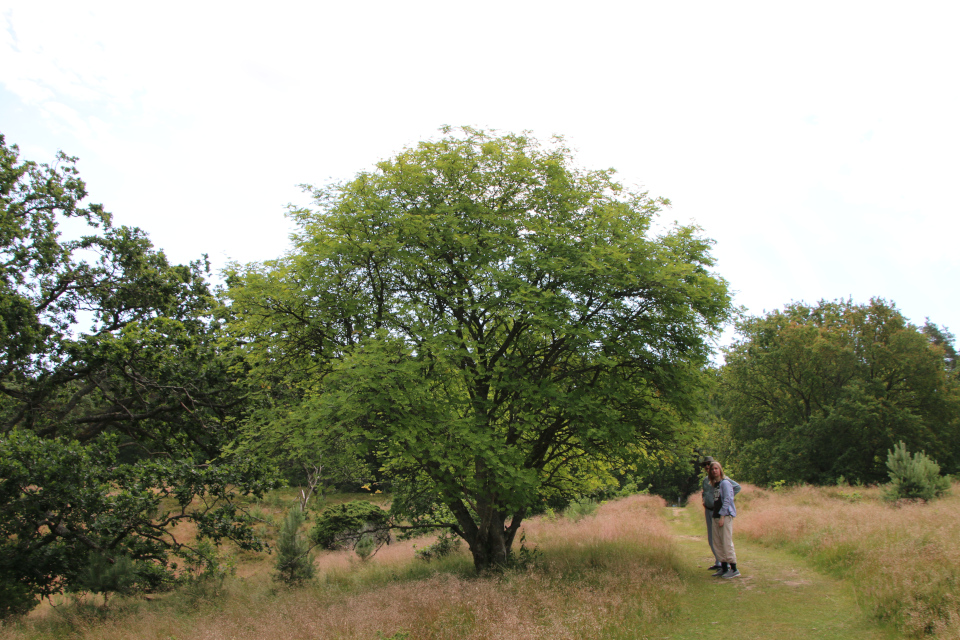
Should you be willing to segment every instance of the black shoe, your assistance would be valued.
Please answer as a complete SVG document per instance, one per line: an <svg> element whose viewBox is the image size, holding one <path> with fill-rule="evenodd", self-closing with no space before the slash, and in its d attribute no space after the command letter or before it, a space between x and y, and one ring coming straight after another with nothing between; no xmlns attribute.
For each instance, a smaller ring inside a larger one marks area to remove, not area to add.
<svg viewBox="0 0 960 640"><path fill-rule="evenodd" d="M707 568L707 570L714 571L721 569L723 567L719 564L714 564L714 565Z"/></svg>

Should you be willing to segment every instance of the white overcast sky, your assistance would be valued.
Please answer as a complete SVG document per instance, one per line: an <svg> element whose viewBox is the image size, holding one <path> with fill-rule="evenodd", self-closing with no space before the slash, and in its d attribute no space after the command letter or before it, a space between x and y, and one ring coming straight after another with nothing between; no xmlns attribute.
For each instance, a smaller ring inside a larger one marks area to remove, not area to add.
<svg viewBox="0 0 960 640"><path fill-rule="evenodd" d="M698 223L716 243L717 269L752 314L781 307L792 300L885 297L919 325L927 317L960 333L960 198L960 2L522 2L203 2L53 2L2 0L0 4L0 132L29 159L50 162L58 149L77 156L93 202L102 202L120 224L140 225L177 262L209 254L215 266L277 257L289 246L285 204L304 200L296 184L345 179L420 140L435 137L444 123L565 136L585 168L617 168L620 180L673 200L663 219Z"/></svg>

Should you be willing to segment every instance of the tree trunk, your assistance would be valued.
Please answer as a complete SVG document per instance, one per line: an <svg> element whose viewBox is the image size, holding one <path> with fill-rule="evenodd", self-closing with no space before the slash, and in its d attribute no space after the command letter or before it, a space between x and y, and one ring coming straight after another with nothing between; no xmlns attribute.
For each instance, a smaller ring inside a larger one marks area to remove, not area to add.
<svg viewBox="0 0 960 640"><path fill-rule="evenodd" d="M477 572L481 572L490 569L506 565L509 556L512 539L508 542L502 518L491 518L485 526L479 526L473 540L467 540Z"/></svg>
<svg viewBox="0 0 960 640"><path fill-rule="evenodd" d="M466 509L454 509L461 524L460 531L472 554L476 570L480 572L505 566L509 562L512 552L512 544L526 511L515 513L507 526L506 521L506 514L501 510L491 507L482 510L479 524L471 518L467 519L460 517L468 515Z"/></svg>
<svg viewBox="0 0 960 640"><path fill-rule="evenodd" d="M509 525L505 524L510 511L499 501L495 482L489 481L485 492L476 497L476 502L469 505L462 499L456 498L447 503L457 520L459 527L458 533L467 543L473 557L475 567L478 572L505 566L510 559L512 543L526 513L526 508L513 513ZM489 473L483 459L475 460L477 479L489 480Z"/></svg>

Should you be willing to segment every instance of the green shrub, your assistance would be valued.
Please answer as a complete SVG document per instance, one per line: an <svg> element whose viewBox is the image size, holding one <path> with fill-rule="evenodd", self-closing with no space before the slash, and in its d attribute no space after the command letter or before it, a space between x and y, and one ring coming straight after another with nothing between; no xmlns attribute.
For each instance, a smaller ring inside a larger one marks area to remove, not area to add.
<svg viewBox="0 0 960 640"><path fill-rule="evenodd" d="M373 539L377 548L389 540L391 523L389 513L376 505L365 501L356 500L329 507L317 516L315 524L310 534L313 541L325 549L333 550L351 547L356 548L358 544L366 545L365 539Z"/></svg>
<svg viewBox="0 0 960 640"><path fill-rule="evenodd" d="M360 559L365 561L372 557L379 548L376 538L368 532L361 533L354 546L354 550L356 554Z"/></svg>
<svg viewBox="0 0 960 640"><path fill-rule="evenodd" d="M300 527L305 521L305 513L297 507L289 509L283 522L277 543L277 559L275 564L276 572L275 579L286 584L298 584L312 578L314 574L314 567L309 542L300 533Z"/></svg>
<svg viewBox="0 0 960 640"><path fill-rule="evenodd" d="M30 612L39 602L39 600L31 587L8 578L0 572L0 620L23 616Z"/></svg>
<svg viewBox="0 0 960 640"><path fill-rule="evenodd" d="M110 558L100 553L92 553L89 559L88 565L79 578L78 583L79 590L102 594L104 598L104 606L105 606L110 593L129 594L136 590L137 580L137 575L134 563L128 556L121 555L114 558Z"/></svg>
<svg viewBox="0 0 960 640"><path fill-rule="evenodd" d="M415 557L426 562L433 560L442 558L459 549L462 542L460 538L449 532L445 532L440 535L435 542L423 548L415 550Z"/></svg>
<svg viewBox="0 0 960 640"><path fill-rule="evenodd" d="M887 466L891 482L884 496L889 500L906 499L920 499L929 500L942 495L948 491L950 484L949 479L940 475L940 468L938 464L922 452L915 453L912 457L907 450L905 444L901 441L894 449L888 452Z"/></svg>
<svg viewBox="0 0 960 640"><path fill-rule="evenodd" d="M575 522L593 514L597 509L599 505L595 500L588 498L581 498L570 503L564 511L564 516Z"/></svg>

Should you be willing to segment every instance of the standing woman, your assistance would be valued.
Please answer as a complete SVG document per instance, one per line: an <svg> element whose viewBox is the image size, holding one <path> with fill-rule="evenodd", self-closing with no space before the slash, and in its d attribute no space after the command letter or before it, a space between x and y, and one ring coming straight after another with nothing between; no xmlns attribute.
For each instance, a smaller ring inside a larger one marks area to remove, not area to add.
<svg viewBox="0 0 960 640"><path fill-rule="evenodd" d="M737 566L737 562L733 542L733 525L736 514L733 485L730 480L726 478L719 462L713 461L709 467L709 479L714 488L713 523L713 539L722 567L712 576L726 578L734 578L740 576Z"/></svg>
<svg viewBox="0 0 960 640"><path fill-rule="evenodd" d="M713 566L707 568L712 572L721 568L721 563L720 556L715 547L713 529L713 517L714 498L715 490L710 477L710 466L715 460L710 456L706 456L701 464L704 472L704 477L701 484L702 494L702 502L704 507L705 525L707 533L708 544L715 559ZM733 479L725 476L727 480L731 483L733 487L734 495L737 495L741 489L740 485Z"/></svg>

